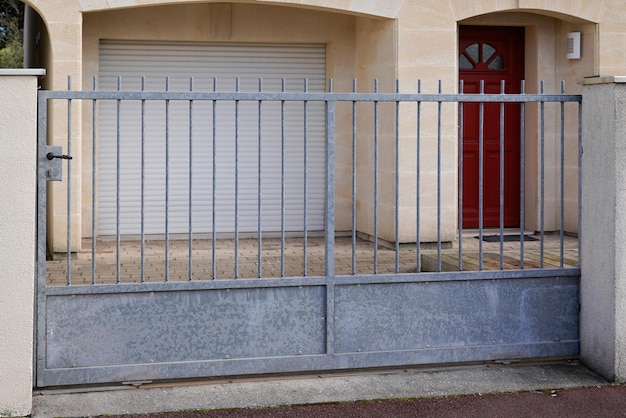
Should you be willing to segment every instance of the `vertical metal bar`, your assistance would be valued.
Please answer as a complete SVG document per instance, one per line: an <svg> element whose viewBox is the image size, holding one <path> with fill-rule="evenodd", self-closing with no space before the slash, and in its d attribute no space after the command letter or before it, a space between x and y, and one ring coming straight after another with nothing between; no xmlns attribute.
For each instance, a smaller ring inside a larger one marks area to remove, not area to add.
<svg viewBox="0 0 626 418"><path fill-rule="evenodd" d="M66 241L67 249L67 285L71 285L71 198L72 176L71 168L72 168L71 160L67 159L67 212L66 216L67 228L67 243ZM68 98L67 133L67 154L71 156L72 154L72 100ZM68 91L71 91L71 76L68 76Z"/></svg>
<svg viewBox="0 0 626 418"><path fill-rule="evenodd" d="M165 282L169 281L169 206L169 194L170 190L169 186L170 180L170 100L165 100L166 110L166 114L165 151ZM166 91L169 91L170 76L166 76Z"/></svg>
<svg viewBox="0 0 626 418"><path fill-rule="evenodd" d="M335 268L335 158L335 101L326 100L326 143L325 149L326 153L325 157L326 165L325 222L325 276L327 277L326 294L326 356L333 356L335 352L335 286L334 282ZM333 82L330 78L328 88L329 93L333 93ZM352 86L356 86L354 80Z"/></svg>
<svg viewBox="0 0 626 418"><path fill-rule="evenodd" d="M333 277L335 274L335 261L334 257L335 241L335 145L335 102L328 100L326 102L326 185L325 208L326 215L325 218L325 277ZM332 79L329 79L329 92L333 92ZM332 290L334 296L334 288L328 286L329 292ZM330 307L331 312L335 307ZM328 322L332 318L327 318Z"/></svg>
<svg viewBox="0 0 626 418"><path fill-rule="evenodd" d="M216 114L216 102L215 98L212 102L212 213L211 217L212 221L212 264L211 262L212 270L211 277L214 281L216 278L216 183L216 176L217 172L216 167L216 137L217 139L216 124L217 119ZM213 92L216 92L217 88L217 78L213 77Z"/></svg>
<svg viewBox="0 0 626 418"><path fill-rule="evenodd" d="M335 352L335 289L334 281L329 280L326 285L326 318L325 316L326 324L326 356L334 356ZM334 101L331 105L334 106Z"/></svg>
<svg viewBox="0 0 626 418"><path fill-rule="evenodd" d="M236 280L239 276L239 136L240 132L239 115L239 100L235 100L235 245L234 252L235 250L234 259L235 266L234 275ZM240 79L238 76L235 81L236 83L236 92L238 93L240 89Z"/></svg>
<svg viewBox="0 0 626 418"><path fill-rule="evenodd" d="M540 223L541 239L539 243L539 268L543 268L543 247L545 220L545 147L545 102L541 101L541 106L541 166L540 170L541 184L541 192L540 201L541 199ZM541 94L544 94L544 83L541 79Z"/></svg>
<svg viewBox="0 0 626 418"><path fill-rule="evenodd" d="M257 218L258 216L257 232L258 252L257 256L258 260L258 278L262 278L262 104L262 100L258 100L258 105L258 168L258 203L257 201L258 211ZM258 88L259 92L262 92L262 78L259 78L258 83Z"/></svg>
<svg viewBox="0 0 626 418"><path fill-rule="evenodd" d="M441 143L441 126L442 102L438 100L437 105L437 255L438 263L437 271L441 273L442 267L442 254L441 231L441 152L442 148ZM442 81L438 80L438 92L440 96L442 93Z"/></svg>
<svg viewBox="0 0 626 418"><path fill-rule="evenodd" d="M458 194L458 271L463 271L463 189L463 121L464 115L463 111L464 101L459 101L459 114L458 151ZM459 93L464 95L464 80L460 80L459 85Z"/></svg>
<svg viewBox="0 0 626 418"><path fill-rule="evenodd" d="M579 101L578 108L578 160L577 164L578 178L578 187L577 196L578 202L577 206L578 212L578 245L577 250L578 258L578 267L581 268L582 266L582 262L580 253L582 241L583 238L581 234L582 230L582 216L581 212L582 192L582 156L583 152L582 137L582 121L583 103Z"/></svg>
<svg viewBox="0 0 626 418"><path fill-rule="evenodd" d="M121 174L121 165L120 161L121 153L121 99L117 99L116 117L117 128L116 137L116 283L120 283L120 278L121 268L120 261L121 243L120 236L121 238L120 223L120 196ZM117 83L117 91L120 92L122 87L122 81L121 76L118 76Z"/></svg>
<svg viewBox="0 0 626 418"><path fill-rule="evenodd" d="M400 185L399 168L399 128L400 101L396 101L395 130L395 272L399 274L399 255L400 251L399 236L399 189ZM399 94L399 80L396 80L396 94Z"/></svg>
<svg viewBox="0 0 626 418"><path fill-rule="evenodd" d="M357 231L356 227L357 211L357 163L356 159L357 157L356 150L357 142L356 144L357 130L357 102L352 100L352 184L352 241L351 264L351 274L356 275L356 253ZM353 79L353 93L357 93L357 83L356 79Z"/></svg>
<svg viewBox="0 0 626 418"><path fill-rule="evenodd" d="M189 199L188 206L189 204L188 235L188 279L190 282L193 278L193 100L189 100L189 156L188 154L189 162ZM193 77L190 77L190 92L194 91L194 81Z"/></svg>
<svg viewBox="0 0 626 418"><path fill-rule="evenodd" d="M479 270L483 269L483 202L484 172L483 170L484 164L484 102L480 102L479 105ZM480 94L484 94L484 80L480 80Z"/></svg>
<svg viewBox="0 0 626 418"><path fill-rule="evenodd" d="M565 179L564 177L565 163L564 159L565 139L564 125L565 121L565 108L564 110L565 103L561 100L560 107L560 120L561 124L560 129L560 267L563 268L564 264L564 192L565 194L564 185ZM561 94L565 95L565 81L561 80Z"/></svg>
<svg viewBox="0 0 626 418"><path fill-rule="evenodd" d="M500 119L499 146L500 150L499 155L500 162L499 173L499 196L500 224L500 270L504 269L504 213L505 209L504 206L505 164L505 146L504 133L505 131L504 102L500 102ZM501 79L501 95L505 95L505 81Z"/></svg>
<svg viewBox="0 0 626 418"><path fill-rule="evenodd" d="M38 122L37 132L38 162L37 205L37 275L35 283L35 293L36 297L35 310L37 342L34 346L34 356L36 360L36 377L38 384L42 385L47 339L47 330L45 326L46 314L46 297L45 293L47 273L46 268L47 242L47 184L46 171L41 162L48 160L44 157L47 153L47 134L48 100L44 95L44 91L38 91L37 114Z"/></svg>
<svg viewBox="0 0 626 418"><path fill-rule="evenodd" d="M421 101L417 101L417 112L416 119L417 117L416 134L416 271L421 272L421 248L420 225L420 214L421 210L420 203L421 205L420 192L421 170L420 158L421 144ZM417 90L418 94L421 94L421 80L418 80L418 86Z"/></svg>
<svg viewBox="0 0 626 418"><path fill-rule="evenodd" d="M281 99L281 246L280 277L285 277L285 161L285 101ZM284 94L286 82L284 77L282 78L282 86L281 90Z"/></svg>
<svg viewBox="0 0 626 418"><path fill-rule="evenodd" d="M519 209L520 213L520 250L519 254L520 260L520 269L524 269L524 226L526 213L525 210L524 200L526 197L526 183L525 174L526 160L526 104L523 102L520 103L520 205ZM521 94L526 94L526 81L522 79Z"/></svg>
<svg viewBox="0 0 626 418"><path fill-rule="evenodd" d="M142 99L141 104L141 243L140 256L141 260L140 273L140 282L145 283L145 109L146 101ZM145 92L145 76L142 76L141 83L141 90Z"/></svg>
<svg viewBox="0 0 626 418"><path fill-rule="evenodd" d="M97 176L96 144L97 132L97 112L98 110L96 98L92 102L92 174L92 196L91 207L92 211L91 228L91 234L92 240L91 244L92 270L91 274L92 276L92 284L96 284L96 242L97 238L96 227L97 210L96 206ZM97 77L93 76L93 91L97 91Z"/></svg>
<svg viewBox="0 0 626 418"><path fill-rule="evenodd" d="M304 174L303 207L304 224L303 251L303 276L307 277L307 268L308 224L308 106L308 101L305 100L303 104L304 120L304 135L303 139L304 167ZM305 78L304 83L304 92L308 93L308 78Z"/></svg>
<svg viewBox="0 0 626 418"><path fill-rule="evenodd" d="M374 101L374 209L374 246L373 269L374 274L378 274L378 199L378 186L379 174L378 170L379 162L378 148L379 136L378 138L379 130L378 107L378 101ZM374 93L378 93L378 79L374 79Z"/></svg>

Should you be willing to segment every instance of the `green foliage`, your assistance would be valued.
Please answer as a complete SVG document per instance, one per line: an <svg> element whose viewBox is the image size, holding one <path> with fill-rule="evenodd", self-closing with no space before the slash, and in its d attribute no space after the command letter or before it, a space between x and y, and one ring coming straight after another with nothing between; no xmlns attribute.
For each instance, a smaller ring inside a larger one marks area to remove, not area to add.
<svg viewBox="0 0 626 418"><path fill-rule="evenodd" d="M0 68L23 68L23 28L24 4L18 0L0 0Z"/></svg>
<svg viewBox="0 0 626 418"><path fill-rule="evenodd" d="M14 32L6 41L4 48L0 49L0 68L23 68L23 32L19 30Z"/></svg>

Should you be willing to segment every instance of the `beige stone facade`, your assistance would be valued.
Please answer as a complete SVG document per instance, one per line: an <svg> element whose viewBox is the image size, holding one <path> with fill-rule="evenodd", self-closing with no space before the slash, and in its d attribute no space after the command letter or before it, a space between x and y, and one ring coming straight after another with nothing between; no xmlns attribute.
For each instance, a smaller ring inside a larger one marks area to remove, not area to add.
<svg viewBox="0 0 626 418"><path fill-rule="evenodd" d="M42 55L48 74L43 87L51 89L68 89L67 75L72 76L72 89L91 89L93 76L98 74L99 40L120 40L210 42L314 43L327 45L327 78L334 78L334 91L351 91L353 78L357 79L359 92L372 91L375 79L379 80L379 91L392 92L398 79L401 92L415 92L420 78L423 92L436 92L439 79L446 94L458 92L459 25L512 26L525 27L524 71L527 93L538 93L540 81L545 81L545 92L560 92L560 80L565 80L567 93L579 93L582 77L596 74L626 74L626 4L619 0L552 1L548 0L383 0L239 0L235 1L137 0L24 0L39 13L46 25L39 43L45 48ZM416 124L415 109L408 106L401 108L399 180L400 195L399 220L401 242L415 242L415 192L416 164L414 160ZM443 108L442 149L445 156L442 160L442 240L455 240L457 224L457 108L449 106ZM81 236L89 235L91 219L91 144L78 142L72 152L77 156L71 181L77 192L72 203L72 242L78 247ZM527 229L539 230L539 118L537 105L526 117L526 191L525 208ZM546 231L557 229L559 220L558 118L553 108L546 113ZM566 209L565 230L577 233L577 112L566 114L565 191ZM424 145L422 166L421 241L436 241L436 194L432 192L436 179L434 146ZM395 240L395 207L393 191L395 186L395 163L393 152L381 152L380 181L385 191L379 199L380 238ZM337 179L351 172L351 117L346 113L338 118ZM58 183L52 189L53 211L52 235L55 251L65 251L65 204L64 183ZM365 179L359 182L358 229L365 234L373 234L373 186ZM350 229L351 188L337 180L337 231ZM390 109L382 108L381 113L381 150L394 149L386 144L395 144L395 128ZM565 57L566 33L582 32L582 59L570 60ZM423 144L432 144L436 137L433 108L424 112ZM366 150L358 154L358 178L369 179L372 153ZM67 136L65 123L54 123L51 142L62 145ZM66 105L53 109L54 120L66 120ZM77 137L91 129L85 121L72 135ZM80 119L81 108L75 107L72 118ZM373 133L366 131L357 133L364 140Z"/></svg>

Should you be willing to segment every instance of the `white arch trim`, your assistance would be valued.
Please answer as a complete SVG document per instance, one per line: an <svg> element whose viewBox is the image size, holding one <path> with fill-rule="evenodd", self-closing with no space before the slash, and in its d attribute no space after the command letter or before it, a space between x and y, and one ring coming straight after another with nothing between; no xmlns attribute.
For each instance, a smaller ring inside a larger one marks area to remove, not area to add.
<svg viewBox="0 0 626 418"><path fill-rule="evenodd" d="M279 5L293 7L310 8L319 9L336 12L351 13L375 16L386 18L396 18L398 15L402 6L408 0L347 0L339 1L335 0L331 1L325 0L231 0L230 3L240 3L274 5ZM223 4L224 0L118 0L79 0L81 11L86 12L100 11L114 9L148 6L169 5L180 3L204 3L219 2Z"/></svg>
<svg viewBox="0 0 626 418"><path fill-rule="evenodd" d="M605 9L605 3L610 0L577 1L557 2L549 0L486 0L482 1L450 0L454 16L456 21L461 21L482 15L499 12L530 12L549 16L568 21L586 21L598 23L600 21Z"/></svg>

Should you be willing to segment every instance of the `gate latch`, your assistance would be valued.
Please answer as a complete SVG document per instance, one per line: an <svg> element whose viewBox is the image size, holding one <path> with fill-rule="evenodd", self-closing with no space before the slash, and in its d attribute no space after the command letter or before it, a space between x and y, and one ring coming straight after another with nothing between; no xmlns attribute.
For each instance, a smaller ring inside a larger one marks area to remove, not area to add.
<svg viewBox="0 0 626 418"><path fill-rule="evenodd" d="M56 158L59 159L72 159L72 157L68 155L60 155L54 154L51 152L49 152L46 156L48 160L52 160Z"/></svg>
<svg viewBox="0 0 626 418"><path fill-rule="evenodd" d="M47 146L46 148L47 152L44 158L41 159L42 168L47 181L62 181L62 160L69 160L73 158L71 156L62 154L62 147L58 146Z"/></svg>

